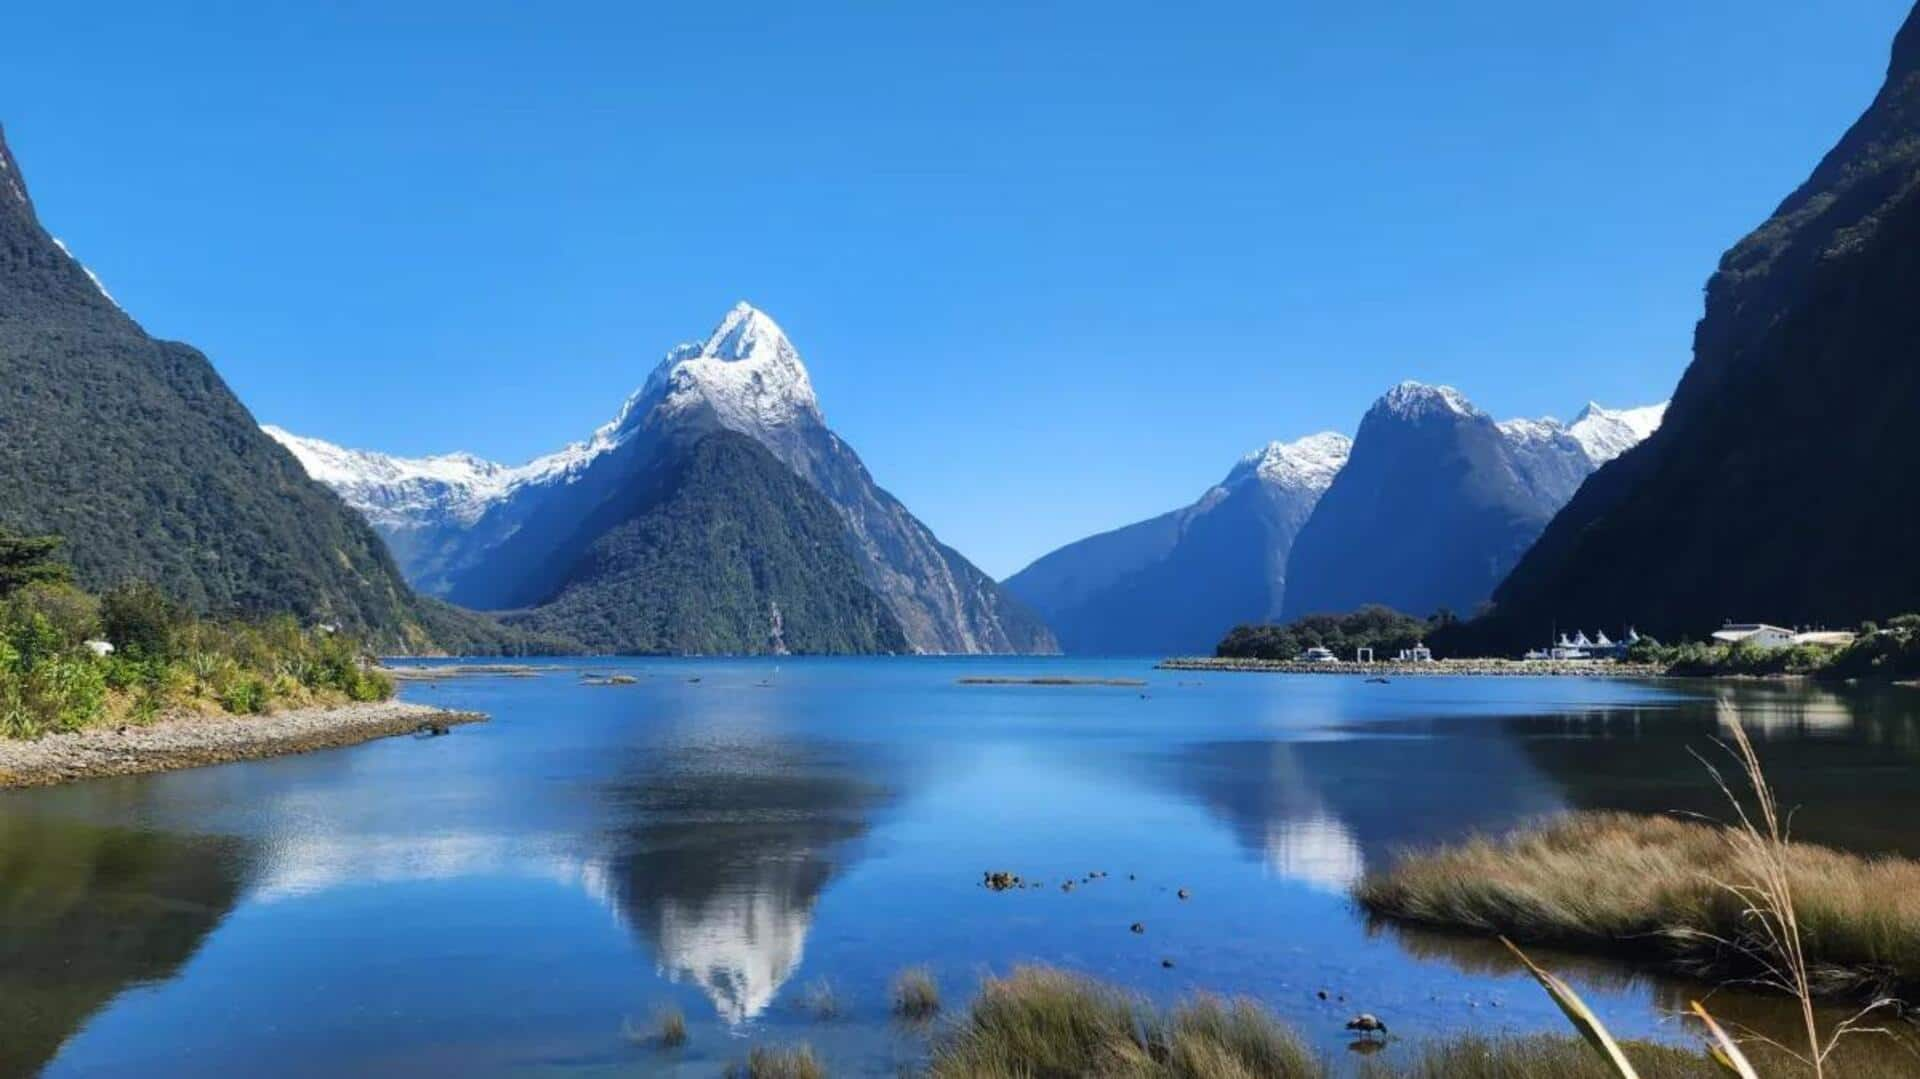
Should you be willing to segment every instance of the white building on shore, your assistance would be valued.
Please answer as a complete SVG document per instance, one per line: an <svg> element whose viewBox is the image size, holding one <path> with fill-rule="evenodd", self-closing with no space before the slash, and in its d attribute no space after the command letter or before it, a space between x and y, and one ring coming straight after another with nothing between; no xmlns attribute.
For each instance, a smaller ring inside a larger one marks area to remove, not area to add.
<svg viewBox="0 0 1920 1079"><path fill-rule="evenodd" d="M1715 641L1726 644L1746 644L1765 649L1780 648L1806 644L1839 647L1852 643L1856 635L1849 631L1795 630L1764 623L1729 623L1711 635Z"/></svg>

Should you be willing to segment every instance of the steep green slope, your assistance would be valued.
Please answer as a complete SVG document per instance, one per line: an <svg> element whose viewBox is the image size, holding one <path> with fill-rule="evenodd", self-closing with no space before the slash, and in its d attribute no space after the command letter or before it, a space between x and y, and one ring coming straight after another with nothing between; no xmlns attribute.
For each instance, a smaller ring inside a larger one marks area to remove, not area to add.
<svg viewBox="0 0 1920 1079"><path fill-rule="evenodd" d="M863 582L839 515L822 495L747 436L719 430L688 444L669 444L592 515L593 539L565 572L556 594L533 609L506 616L512 626L575 637L592 649L630 653L768 653L783 648L796 653L869 653L907 650L907 640L887 605Z"/></svg>
<svg viewBox="0 0 1920 1079"><path fill-rule="evenodd" d="M1920 11L1915 11L1896 36L1887 82L1868 110L1770 219L1726 254L1707 286L1705 313L1695 333L1694 356L1658 433L1591 477L1495 594L1496 615L1478 632L1502 644L1543 639L1551 625L1635 625L1660 636L1702 636L1727 619L1844 625L1920 606L1920 475L1913 434L1920 417L1920 150Z"/></svg>
<svg viewBox="0 0 1920 1079"><path fill-rule="evenodd" d="M154 340L112 302L39 224L16 162L0 137L0 524L29 533L58 533L82 583L103 587L131 577L150 580L202 611L293 612L304 618L340 623L393 645L419 638L408 591L377 535L324 487L309 480L291 455L264 435L203 355L187 346Z"/></svg>

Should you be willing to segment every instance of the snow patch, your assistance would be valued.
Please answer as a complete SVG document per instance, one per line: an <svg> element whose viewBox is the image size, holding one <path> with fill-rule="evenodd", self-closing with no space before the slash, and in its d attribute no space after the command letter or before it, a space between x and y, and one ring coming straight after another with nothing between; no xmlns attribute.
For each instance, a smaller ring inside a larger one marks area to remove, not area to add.
<svg viewBox="0 0 1920 1079"><path fill-rule="evenodd" d="M1347 436L1333 432L1323 432L1286 443L1275 441L1243 458L1229 474L1222 486L1229 486L1253 476L1268 484L1294 490L1324 492L1347 461L1352 443Z"/></svg>
<svg viewBox="0 0 1920 1079"><path fill-rule="evenodd" d="M1440 412L1469 417L1480 413L1458 389L1445 385L1432 385L1409 380L1401 382L1376 402L1374 409L1383 409L1392 414L1404 418L1415 418Z"/></svg>
<svg viewBox="0 0 1920 1079"><path fill-rule="evenodd" d="M1590 401L1567 429L1568 434L1579 442L1596 467L1618 456L1653 434L1662 423L1668 403L1618 410L1610 410Z"/></svg>
<svg viewBox="0 0 1920 1079"><path fill-rule="evenodd" d="M52 237L53 242L65 256L79 266L99 293L111 303L118 307L118 303L104 285L98 276L83 262L76 257L62 240L57 237ZM0 161L0 165L4 165L4 161Z"/></svg>

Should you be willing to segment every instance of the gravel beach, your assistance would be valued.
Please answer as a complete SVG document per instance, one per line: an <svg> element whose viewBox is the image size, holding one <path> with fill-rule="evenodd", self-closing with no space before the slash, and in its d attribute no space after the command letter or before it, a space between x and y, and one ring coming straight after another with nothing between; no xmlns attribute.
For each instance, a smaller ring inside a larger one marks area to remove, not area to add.
<svg viewBox="0 0 1920 1079"><path fill-rule="evenodd" d="M445 726L485 720L481 713L451 712L419 704L389 701L287 710L269 715L174 718L143 726L97 727L30 740L0 740L0 788L46 786L82 779L155 772L334 748L415 731L428 722Z"/></svg>

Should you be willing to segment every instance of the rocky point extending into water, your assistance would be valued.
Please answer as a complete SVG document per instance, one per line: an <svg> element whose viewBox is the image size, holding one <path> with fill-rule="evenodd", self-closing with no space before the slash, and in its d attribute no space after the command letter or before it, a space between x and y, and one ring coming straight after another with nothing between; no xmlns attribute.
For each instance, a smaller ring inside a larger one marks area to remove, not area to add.
<svg viewBox="0 0 1920 1079"><path fill-rule="evenodd" d="M172 718L147 725L87 728L31 740L0 740L0 788L46 786L83 779L158 772L341 747L401 734L444 735L450 726L485 720L481 713L448 711L418 704L387 701L288 710L270 715Z"/></svg>

